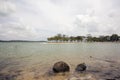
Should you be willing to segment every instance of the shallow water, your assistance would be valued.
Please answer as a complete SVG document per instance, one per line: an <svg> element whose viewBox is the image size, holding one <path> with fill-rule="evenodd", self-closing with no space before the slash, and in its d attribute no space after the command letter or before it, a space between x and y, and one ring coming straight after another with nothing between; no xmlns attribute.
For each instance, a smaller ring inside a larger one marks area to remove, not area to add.
<svg viewBox="0 0 120 80"><path fill-rule="evenodd" d="M101 43L49 43L31 42L0 42L0 80L58 80L62 80L70 78L74 76L77 77L81 76L81 74L89 75L88 74L95 76L96 80L103 79L103 80L106 79L110 78L110 79L114 78L120 80L120 56L120 43L107 43L109 42L103 43L105 42ZM65 76L60 76L62 75L56 76L50 74L53 64L58 61L64 61L70 65L70 69L69 75ZM83 62L87 64L87 71L84 73L75 73L74 68L75 70L76 65Z"/></svg>

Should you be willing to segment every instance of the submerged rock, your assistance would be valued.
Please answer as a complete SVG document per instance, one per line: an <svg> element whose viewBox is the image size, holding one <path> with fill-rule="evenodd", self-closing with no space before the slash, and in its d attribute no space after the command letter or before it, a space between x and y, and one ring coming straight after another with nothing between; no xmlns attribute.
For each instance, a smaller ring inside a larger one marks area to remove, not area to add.
<svg viewBox="0 0 120 80"><path fill-rule="evenodd" d="M85 63L81 63L80 65L79 63L75 69L75 71L79 72L80 71L85 71L87 67Z"/></svg>
<svg viewBox="0 0 120 80"><path fill-rule="evenodd" d="M73 77L71 78L66 80L79 80L79 78L75 77Z"/></svg>
<svg viewBox="0 0 120 80"><path fill-rule="evenodd" d="M107 80L117 80L115 79L104 79Z"/></svg>
<svg viewBox="0 0 120 80"><path fill-rule="evenodd" d="M65 80L99 80L97 79L96 79L94 75L90 74L87 74L83 76L77 76L79 77L75 76L71 77Z"/></svg>
<svg viewBox="0 0 120 80"><path fill-rule="evenodd" d="M62 61L55 63L53 67L53 71L56 73L65 72L69 72L70 70L70 68L68 64Z"/></svg>

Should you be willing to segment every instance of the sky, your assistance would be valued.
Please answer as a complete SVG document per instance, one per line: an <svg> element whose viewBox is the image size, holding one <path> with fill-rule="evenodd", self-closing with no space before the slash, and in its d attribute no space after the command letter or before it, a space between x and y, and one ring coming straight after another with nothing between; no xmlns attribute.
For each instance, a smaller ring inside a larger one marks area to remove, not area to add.
<svg viewBox="0 0 120 80"><path fill-rule="evenodd" d="M53 36L59 33L68 35L77 36L77 35L84 36L88 34L90 34L94 36L105 35L117 34L120 35L120 0L0 0L0 40L46 40L47 37Z"/></svg>

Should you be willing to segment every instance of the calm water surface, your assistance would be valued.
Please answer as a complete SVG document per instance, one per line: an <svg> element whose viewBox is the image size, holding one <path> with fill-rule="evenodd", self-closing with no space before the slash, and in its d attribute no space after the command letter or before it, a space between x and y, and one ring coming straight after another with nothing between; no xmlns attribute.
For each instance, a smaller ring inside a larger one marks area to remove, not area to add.
<svg viewBox="0 0 120 80"><path fill-rule="evenodd" d="M71 69L71 73L75 72L74 71L75 66L80 63L86 63L88 66L88 70L92 70L95 68L96 70L100 68L101 67L107 67L111 65L115 65L112 63L116 62L117 63L115 67L119 68L120 56L120 43L61 43L55 44L57 43L49 43L31 42L0 42L0 74L21 74L21 75L27 73L34 73L34 75L41 75L45 73L50 70L54 63L58 61L64 61L68 63L70 65ZM116 74L119 73L118 71ZM91 55L92 57L92 58L90 57ZM99 63L99 67L98 65ZM103 71L105 71L104 69Z"/></svg>

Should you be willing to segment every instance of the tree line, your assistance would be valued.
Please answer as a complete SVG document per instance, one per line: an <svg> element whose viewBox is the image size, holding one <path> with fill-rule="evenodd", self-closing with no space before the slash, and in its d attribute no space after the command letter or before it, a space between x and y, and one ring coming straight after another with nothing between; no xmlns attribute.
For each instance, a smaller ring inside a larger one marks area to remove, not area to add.
<svg viewBox="0 0 120 80"><path fill-rule="evenodd" d="M48 37L47 40L53 42L80 42L84 41L89 42L113 42L120 41L120 36L116 35L118 34L113 34L110 36L102 36L96 37L89 34L86 36L69 36L62 34L58 34L52 37Z"/></svg>

